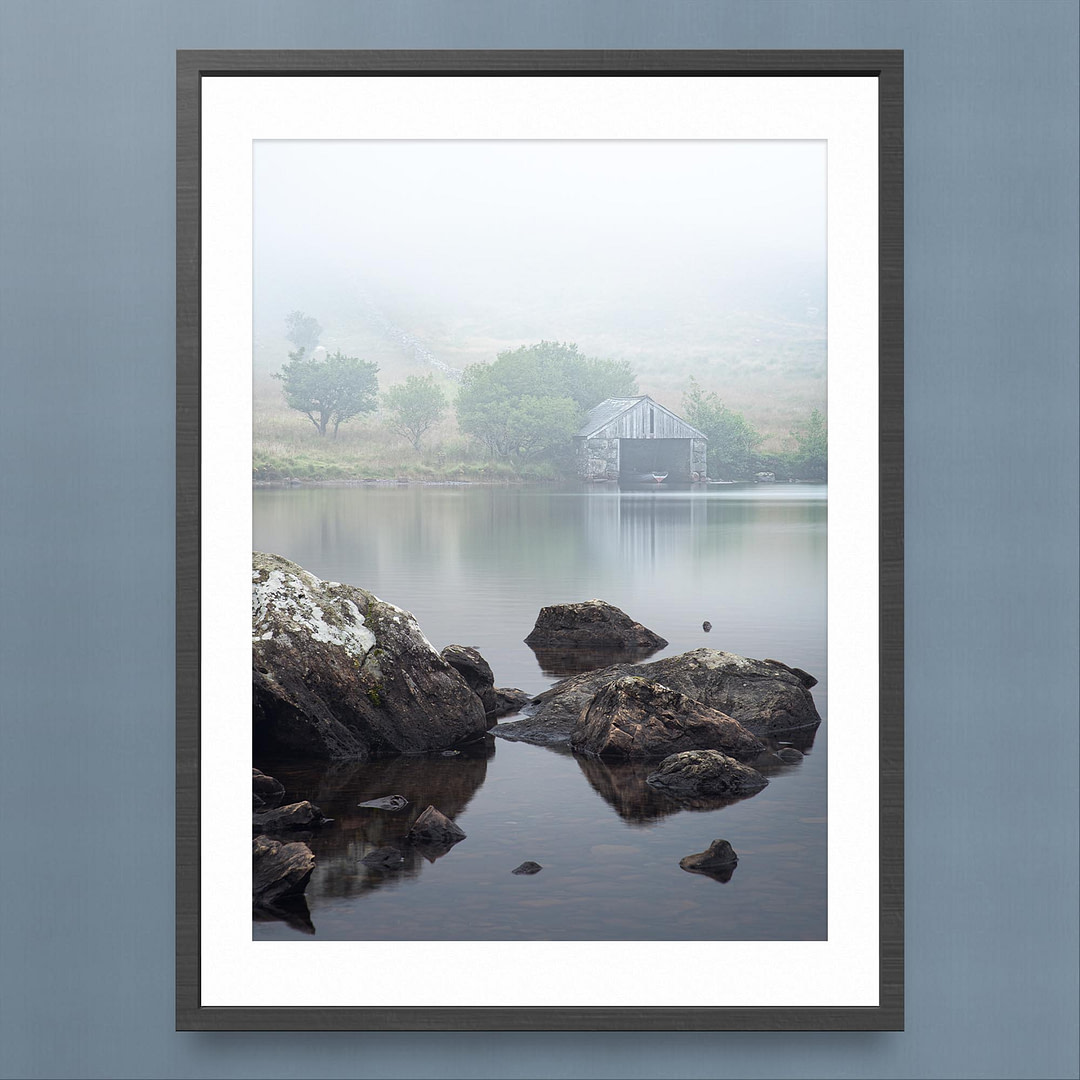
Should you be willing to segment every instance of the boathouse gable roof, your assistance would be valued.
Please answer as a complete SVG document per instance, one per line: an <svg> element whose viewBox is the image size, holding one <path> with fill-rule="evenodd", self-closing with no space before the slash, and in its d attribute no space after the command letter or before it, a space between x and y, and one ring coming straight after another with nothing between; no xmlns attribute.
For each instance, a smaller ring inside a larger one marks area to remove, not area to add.
<svg viewBox="0 0 1080 1080"><path fill-rule="evenodd" d="M655 402L648 394L631 398L608 398L596 405L588 414L576 436L586 438L598 437L619 438L694 438L707 440L707 436L670 410ZM653 411L654 421L650 431L648 421L650 407Z"/></svg>

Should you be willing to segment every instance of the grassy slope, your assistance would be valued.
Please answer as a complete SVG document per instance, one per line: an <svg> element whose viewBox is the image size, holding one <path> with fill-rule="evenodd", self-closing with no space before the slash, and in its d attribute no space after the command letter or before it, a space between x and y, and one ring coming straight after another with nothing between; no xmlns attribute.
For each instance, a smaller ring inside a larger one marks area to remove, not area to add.
<svg viewBox="0 0 1080 1080"><path fill-rule="evenodd" d="M782 311L695 311L691 319L656 315L642 305L581 303L566 298L555 316L548 306L527 299L501 304L497 311L445 311L412 297L380 300L381 312L401 329L415 336L443 361L457 368L494 358L499 351L544 339L575 341L586 355L629 360L643 391L678 412L691 375L748 418L767 437L764 450L782 450L792 427L804 420L812 408L826 409L825 322L816 310L795 303ZM344 425L337 439L319 437L307 418L285 406L279 382L269 377L286 359L290 347L281 325L255 333L253 465L257 478L357 479L408 476L416 478L512 480L518 477L508 465L489 462L458 433L452 414L427 436L425 453L417 455L406 441L389 433L376 415ZM451 398L457 384L420 362L359 310L332 319L321 313L323 346L378 362L383 390L413 374L434 374Z"/></svg>

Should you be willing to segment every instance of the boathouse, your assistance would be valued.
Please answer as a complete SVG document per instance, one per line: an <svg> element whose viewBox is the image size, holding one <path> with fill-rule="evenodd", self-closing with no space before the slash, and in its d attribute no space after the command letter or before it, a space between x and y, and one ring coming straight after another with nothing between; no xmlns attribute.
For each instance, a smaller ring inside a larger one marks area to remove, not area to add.
<svg viewBox="0 0 1080 1080"><path fill-rule="evenodd" d="M593 408L574 438L578 476L586 480L642 480L666 474L669 483L706 480L707 437L673 412L645 395L631 398L608 398Z"/></svg>

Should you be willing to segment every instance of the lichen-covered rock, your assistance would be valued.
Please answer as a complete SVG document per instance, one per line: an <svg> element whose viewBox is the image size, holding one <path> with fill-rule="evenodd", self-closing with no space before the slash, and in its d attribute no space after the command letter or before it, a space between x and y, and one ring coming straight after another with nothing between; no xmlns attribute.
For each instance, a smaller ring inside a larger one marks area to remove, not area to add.
<svg viewBox="0 0 1080 1080"><path fill-rule="evenodd" d="M763 663L772 664L784 668L800 679L803 685L808 689L810 689L817 685L818 680L803 669L795 667L792 667L774 659L766 659Z"/></svg>
<svg viewBox="0 0 1080 1080"><path fill-rule="evenodd" d="M275 555L253 554L253 735L256 751L326 759L364 760L382 754L419 754L448 748L482 738L488 727L483 706L460 674L442 659L423 634L412 615L358 587L321 581L295 564Z"/></svg>
<svg viewBox="0 0 1080 1080"><path fill-rule="evenodd" d="M666 645L667 641L631 618L620 609L601 600L595 599L588 601L547 606L541 609L534 627L524 642L534 646L549 646L637 647L660 648Z"/></svg>
<svg viewBox="0 0 1080 1080"><path fill-rule="evenodd" d="M319 807L307 800L253 814L253 828L259 832L278 832L292 830L305 830L319 827L327 821Z"/></svg>
<svg viewBox="0 0 1080 1080"><path fill-rule="evenodd" d="M626 675L638 676L674 689L733 718L755 736L768 736L790 731L815 728L822 722L803 678L792 669L775 661L757 660L722 651L702 648L643 664L619 664L566 679L534 698L532 710L524 719L497 727L494 733L503 738L546 745L567 744L579 715L601 689Z"/></svg>
<svg viewBox="0 0 1080 1080"><path fill-rule="evenodd" d="M716 750L694 750L678 753L664 759L653 773L646 778L647 783L677 798L703 796L736 797L750 795L762 790L768 783L768 779L752 768Z"/></svg>
<svg viewBox="0 0 1080 1080"><path fill-rule="evenodd" d="M253 838L253 868L252 889L254 905L272 905L275 901L302 893L306 887L315 866L314 855L306 844L298 842L284 844L263 835Z"/></svg>
<svg viewBox="0 0 1080 1080"><path fill-rule="evenodd" d="M671 688L634 676L623 676L601 688L579 716L570 736L571 746L575 751L613 757L662 757L682 750L699 749L719 749L738 757L752 757L766 749L761 742L734 719Z"/></svg>

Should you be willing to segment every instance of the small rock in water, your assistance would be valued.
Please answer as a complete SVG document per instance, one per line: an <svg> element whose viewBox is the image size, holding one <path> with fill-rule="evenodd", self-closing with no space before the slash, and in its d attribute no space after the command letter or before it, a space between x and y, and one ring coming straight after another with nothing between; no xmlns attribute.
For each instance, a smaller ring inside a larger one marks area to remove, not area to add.
<svg viewBox="0 0 1080 1080"><path fill-rule="evenodd" d="M710 632L712 628L712 623L706 620L702 624L702 629L706 632Z"/></svg>
<svg viewBox="0 0 1080 1080"><path fill-rule="evenodd" d="M466 838L464 831L445 815L430 804L414 822L407 835L409 842L420 845L427 844L439 845L454 844Z"/></svg>
<svg viewBox="0 0 1080 1080"><path fill-rule="evenodd" d="M544 868L539 864L532 861L526 861L510 872L516 875L532 875L539 872Z"/></svg>
<svg viewBox="0 0 1080 1080"><path fill-rule="evenodd" d="M680 860L680 867L689 872L703 874L725 883L730 880L738 861L738 856L727 840L717 839L703 852L690 855Z"/></svg>
<svg viewBox="0 0 1080 1080"><path fill-rule="evenodd" d="M460 755L460 750L451 749L442 751L440 756L445 757L452 757Z"/></svg>
<svg viewBox="0 0 1080 1080"><path fill-rule="evenodd" d="M716 750L692 750L674 754L661 761L654 772L646 776L646 782L677 798L708 795L736 798L752 795L767 786L769 780L752 768Z"/></svg>
<svg viewBox="0 0 1080 1080"><path fill-rule="evenodd" d="M799 750L791 746L786 746L777 751L775 756L784 763L792 764L802 761L804 756Z"/></svg>
<svg viewBox="0 0 1080 1080"><path fill-rule="evenodd" d="M408 800L398 794L371 800L358 804L359 807L381 809L396 812L401 810L408 806Z"/></svg>
<svg viewBox="0 0 1080 1080"><path fill-rule="evenodd" d="M365 865L377 869L392 869L399 868L404 865L404 856L401 851L393 847L385 846L373 850L359 860Z"/></svg>

